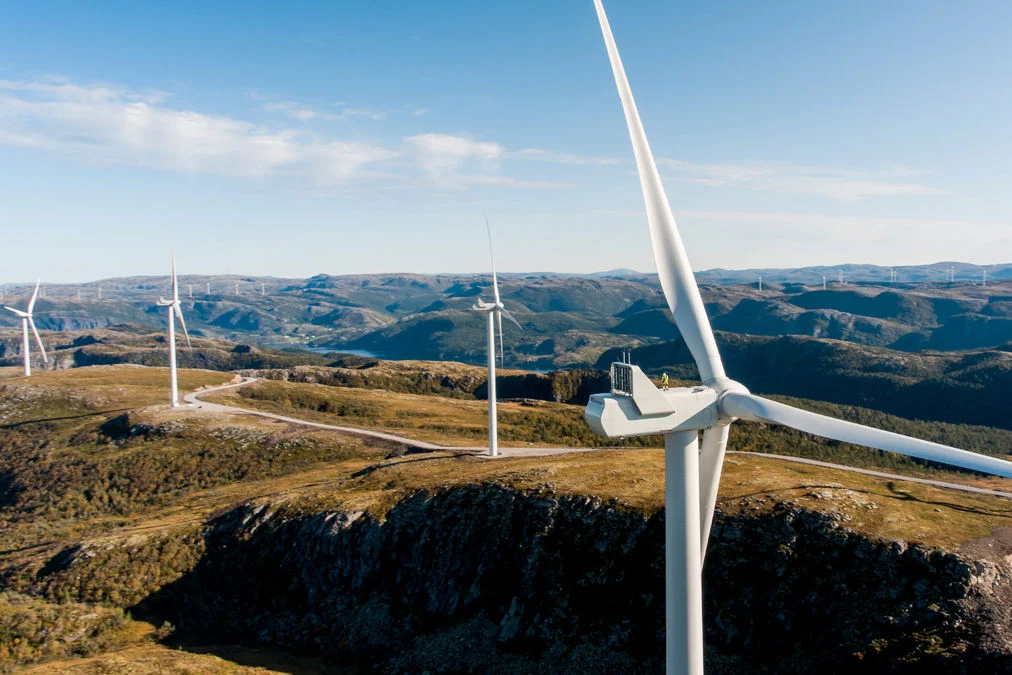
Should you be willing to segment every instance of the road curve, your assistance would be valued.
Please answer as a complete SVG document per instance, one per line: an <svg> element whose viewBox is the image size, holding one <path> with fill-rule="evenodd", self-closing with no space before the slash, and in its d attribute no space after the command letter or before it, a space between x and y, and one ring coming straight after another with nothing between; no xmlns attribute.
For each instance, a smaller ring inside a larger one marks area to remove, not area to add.
<svg viewBox="0 0 1012 675"><path fill-rule="evenodd" d="M475 447L445 446L377 431L313 422L266 412L207 402L200 399L203 395L241 387L257 382L260 378L244 377L238 382L191 392L184 395L184 401L202 412L249 414L294 424L388 441L423 450L474 454L480 457L482 452L487 451L487 446ZM879 478L922 484L944 489L1012 499L1012 492L1002 491L923 478L912 477L804 458L763 453L728 451L728 455L751 456L852 472ZM500 457L507 458L535 457L612 450L616 448L591 448L569 447L550 448L540 447L518 448L500 448Z"/></svg>

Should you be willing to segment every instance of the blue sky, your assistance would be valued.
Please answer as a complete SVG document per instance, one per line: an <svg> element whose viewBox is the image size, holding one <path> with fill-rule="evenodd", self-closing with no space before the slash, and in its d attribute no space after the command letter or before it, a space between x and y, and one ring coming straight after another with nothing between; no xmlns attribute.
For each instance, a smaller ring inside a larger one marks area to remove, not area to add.
<svg viewBox="0 0 1012 675"><path fill-rule="evenodd" d="M306 276L317 273L484 271L487 266L482 214L487 211L495 232L499 268L511 271L592 271L622 267L653 269L648 237L623 120L591 0L499 3L348 1L337 3L49 3L7 4L0 28L0 216L5 252L0 280L82 281L120 275L165 273L168 246L175 243L181 272ZM858 262L898 265L957 259L980 264L1012 261L1012 93L1012 4L1004 2L731 3L612 0L606 8L694 268L780 267Z"/></svg>

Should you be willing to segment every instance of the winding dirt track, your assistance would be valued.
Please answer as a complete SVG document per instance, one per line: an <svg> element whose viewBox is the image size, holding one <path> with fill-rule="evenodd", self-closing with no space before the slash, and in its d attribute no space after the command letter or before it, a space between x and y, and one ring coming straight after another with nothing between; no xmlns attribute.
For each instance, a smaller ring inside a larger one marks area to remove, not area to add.
<svg viewBox="0 0 1012 675"><path fill-rule="evenodd" d="M257 382L258 378L245 377L241 382L206 389L186 394L183 400L201 412L247 414L299 425L394 442L422 450L481 454L488 446L474 447L444 446L377 431L312 422L266 412L207 402L201 399L203 395L245 386ZM728 451L733 455L762 457L775 460L848 471L879 478L924 484L939 488L1012 499L1012 492L1003 491L902 475L803 458L761 453L740 452ZM586 452L611 451L616 449L562 447L506 448L500 447L500 457L507 458L546 456Z"/></svg>

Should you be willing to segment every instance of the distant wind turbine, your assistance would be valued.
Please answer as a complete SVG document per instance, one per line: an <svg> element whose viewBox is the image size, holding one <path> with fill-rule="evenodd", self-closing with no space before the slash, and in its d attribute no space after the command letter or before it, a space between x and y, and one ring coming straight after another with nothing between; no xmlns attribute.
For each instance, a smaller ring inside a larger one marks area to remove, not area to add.
<svg viewBox="0 0 1012 675"><path fill-rule="evenodd" d="M178 392L176 348L175 325L175 319L178 318L186 340L188 348L192 350L192 346L181 310L178 289L174 252L172 258L171 284L172 288L172 300L167 300L160 297L157 303L158 306L166 307L168 314L168 335L170 382L170 406L179 407Z"/></svg>
<svg viewBox="0 0 1012 675"><path fill-rule="evenodd" d="M758 275L758 291L761 293L763 289L762 284L762 275Z"/></svg>
<svg viewBox="0 0 1012 675"><path fill-rule="evenodd" d="M29 333L29 328L34 336L45 364L49 361L39 334L33 320L33 312L36 301L40 291L40 281L37 281L36 286L31 296L25 311L20 310L4 305L4 308L21 318L23 338L22 350L23 354L24 376L27 377L31 375L30 342Z"/></svg>
<svg viewBox="0 0 1012 675"><path fill-rule="evenodd" d="M632 144L646 210L652 248L660 284L677 327L697 366L703 386L659 390L638 366L620 362L611 364L611 393L591 395L584 418L597 433L611 438L659 434L665 435L665 577L666 671L669 675L700 675L703 671L703 625L702 566L712 523L730 424L738 419L780 425L821 437L995 475L1012 477L1012 462L824 416L751 394L746 387L727 376L694 275L653 158L601 0L594 1Z"/></svg>
<svg viewBox="0 0 1012 675"><path fill-rule="evenodd" d="M822 278L822 289L825 290L827 289L827 279L825 275L823 275Z"/></svg>
<svg viewBox="0 0 1012 675"><path fill-rule="evenodd" d="M488 234L492 274L494 303L486 303L479 297L477 303L471 308L475 311L486 312L488 319L488 422L489 456L498 456L497 433L496 380L496 351L495 330L498 326L500 353L500 361L504 361L504 355L502 341L502 314L522 330L520 325L504 306L501 302L494 262L491 231L486 214L486 228Z"/></svg>

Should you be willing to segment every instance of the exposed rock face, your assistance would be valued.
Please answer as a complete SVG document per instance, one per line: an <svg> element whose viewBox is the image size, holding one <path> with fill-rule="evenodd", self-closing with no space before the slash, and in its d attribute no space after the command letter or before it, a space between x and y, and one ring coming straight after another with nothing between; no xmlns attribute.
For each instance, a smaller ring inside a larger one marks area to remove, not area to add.
<svg viewBox="0 0 1012 675"><path fill-rule="evenodd" d="M460 373L447 374L432 366L394 369L367 367L348 368L342 367L303 366L280 369L243 370L239 374L274 380L348 387L378 388L407 393L435 393L453 397L487 399L487 378L482 368L464 367ZM508 399L531 399L585 405L591 394L607 391L611 386L608 371L579 370L519 374L499 373L496 380L498 397Z"/></svg>
<svg viewBox="0 0 1012 675"><path fill-rule="evenodd" d="M663 660L663 512L646 515L590 498L527 494L495 486L476 485L409 497L391 508L383 522L363 513L302 511L293 505L239 507L209 524L200 543L190 539L194 555L172 554L174 568L187 570L141 603L187 630L323 652L334 659L361 663L382 672L661 672ZM875 542L847 530L833 517L781 503L772 509L718 517L705 568L707 673L1012 673L1009 604L1011 568L1002 553L948 553L897 542ZM71 551L42 571L36 583L45 588L95 588L89 579L116 566L116 556L148 561L153 555L125 547L89 557ZM164 539L151 544L169 550Z"/></svg>

